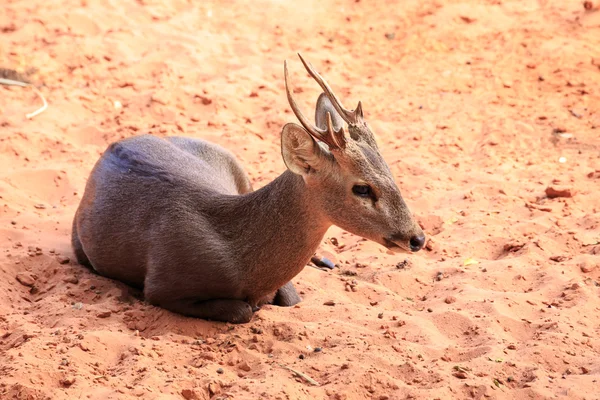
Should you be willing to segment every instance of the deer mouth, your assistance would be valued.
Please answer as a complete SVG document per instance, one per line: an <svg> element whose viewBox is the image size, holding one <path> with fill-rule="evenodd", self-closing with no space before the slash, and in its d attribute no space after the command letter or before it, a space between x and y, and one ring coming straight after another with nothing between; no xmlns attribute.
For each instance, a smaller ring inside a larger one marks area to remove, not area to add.
<svg viewBox="0 0 600 400"><path fill-rule="evenodd" d="M396 253L411 253L411 251L405 246L403 246L386 238L384 238L384 246L388 249Z"/></svg>

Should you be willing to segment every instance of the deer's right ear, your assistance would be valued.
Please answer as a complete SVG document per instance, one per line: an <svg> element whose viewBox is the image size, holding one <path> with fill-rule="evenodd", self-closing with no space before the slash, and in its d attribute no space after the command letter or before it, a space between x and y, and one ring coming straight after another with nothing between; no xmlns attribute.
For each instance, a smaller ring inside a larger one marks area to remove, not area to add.
<svg viewBox="0 0 600 400"><path fill-rule="evenodd" d="M319 169L319 164L323 162L324 154L322 148L304 128L292 123L288 123L283 127L281 141L281 147L283 159L288 169L294 173L301 175L307 175L310 171Z"/></svg>

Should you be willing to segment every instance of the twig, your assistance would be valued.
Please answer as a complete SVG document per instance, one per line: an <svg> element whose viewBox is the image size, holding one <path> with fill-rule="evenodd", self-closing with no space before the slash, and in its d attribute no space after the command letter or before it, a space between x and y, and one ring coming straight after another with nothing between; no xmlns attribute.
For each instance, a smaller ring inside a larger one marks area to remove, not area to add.
<svg viewBox="0 0 600 400"><path fill-rule="evenodd" d="M320 384L309 376L303 373L293 369L292 368L282 364L280 364L281 367L288 370L294 374L295 375L303 379L308 382L314 386L320 386Z"/></svg>
<svg viewBox="0 0 600 400"><path fill-rule="evenodd" d="M33 90L43 102L43 106L33 112L25 115L29 120L47 110L48 104L45 98L41 92L34 86L28 83L16 80L0 78L0 84L10 86L31 87Z"/></svg>

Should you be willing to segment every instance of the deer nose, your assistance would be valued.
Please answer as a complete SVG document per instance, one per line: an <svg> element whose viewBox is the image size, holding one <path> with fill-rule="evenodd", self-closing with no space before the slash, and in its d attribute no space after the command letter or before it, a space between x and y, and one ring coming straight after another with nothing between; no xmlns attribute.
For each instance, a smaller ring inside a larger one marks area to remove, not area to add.
<svg viewBox="0 0 600 400"><path fill-rule="evenodd" d="M410 241L409 241L411 252L416 252L422 249L425 243L426 237L422 234L420 235L411 237Z"/></svg>

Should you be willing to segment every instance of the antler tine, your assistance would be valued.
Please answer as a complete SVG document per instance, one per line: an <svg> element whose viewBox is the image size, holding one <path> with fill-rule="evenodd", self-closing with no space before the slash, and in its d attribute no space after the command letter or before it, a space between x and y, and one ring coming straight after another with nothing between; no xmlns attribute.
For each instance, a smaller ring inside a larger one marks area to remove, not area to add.
<svg viewBox="0 0 600 400"><path fill-rule="evenodd" d="M333 127L332 117L330 112L327 112L327 129L329 134L332 138L338 148L343 149L346 147L346 143L345 132L343 126L339 128L336 132Z"/></svg>
<svg viewBox="0 0 600 400"><path fill-rule="evenodd" d="M319 84L331 101L333 105L343 119L348 123L357 123L363 117L362 108L360 101L356 109L352 111L345 109L339 99L334 93L326 81L314 68L311 63L305 60L299 52L298 55L306 69L313 78Z"/></svg>
<svg viewBox="0 0 600 400"><path fill-rule="evenodd" d="M327 129L323 130L311 124L307 118L303 115L293 97L289 85L289 81L287 65L287 61L284 60L284 73L286 92L289 104L299 121L311 136L327 144L332 149L341 148L345 145L345 140L340 140L340 134L342 139L344 139L344 131L342 127L339 131L334 131L330 113L328 113Z"/></svg>

